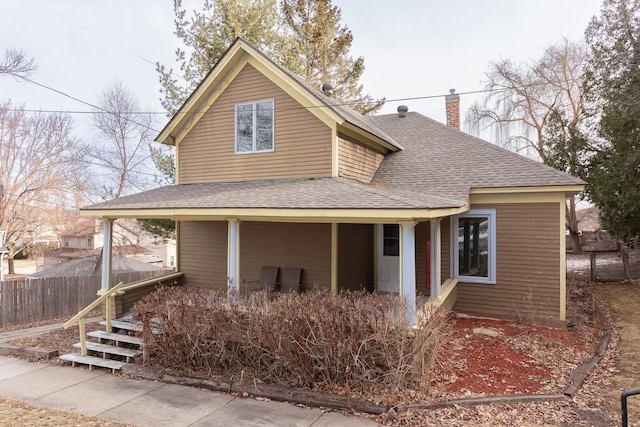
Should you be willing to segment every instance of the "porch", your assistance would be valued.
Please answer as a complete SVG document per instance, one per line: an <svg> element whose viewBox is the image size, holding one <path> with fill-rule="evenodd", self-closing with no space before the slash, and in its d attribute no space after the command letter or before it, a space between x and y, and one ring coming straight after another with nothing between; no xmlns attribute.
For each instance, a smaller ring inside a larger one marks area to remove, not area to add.
<svg viewBox="0 0 640 427"><path fill-rule="evenodd" d="M400 295L407 300L407 322L415 324L417 303L430 298L452 308L455 302L457 281L452 278L450 217L444 217L423 221L399 221L395 223L369 222L313 222L309 220L261 220L235 218L226 220L182 220L178 222L177 231L179 238L177 266L187 285L226 291L241 295L255 290L263 266L276 266L281 273L288 266L301 268L300 290L322 289L337 293L344 290L359 290ZM114 220L105 219L104 265L102 289L107 290L113 286L109 282L110 239ZM132 295L124 299L117 299L120 304L129 305L136 298Z"/></svg>

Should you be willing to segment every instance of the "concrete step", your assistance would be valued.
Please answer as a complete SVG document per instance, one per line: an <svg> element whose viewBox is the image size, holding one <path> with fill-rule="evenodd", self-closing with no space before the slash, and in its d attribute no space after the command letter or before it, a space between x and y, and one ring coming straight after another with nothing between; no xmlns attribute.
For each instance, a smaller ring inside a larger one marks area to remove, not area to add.
<svg viewBox="0 0 640 427"><path fill-rule="evenodd" d="M107 354L118 355L126 358L126 362L129 363L131 358L133 358L142 355L142 351L109 345L92 342L88 341L86 344L87 351L88 350L102 353L102 357L105 358ZM81 348L81 343L77 343L73 345L76 348Z"/></svg>
<svg viewBox="0 0 640 427"><path fill-rule="evenodd" d="M114 360L105 359L97 357L89 356L83 356L79 354L75 353L65 354L60 356L60 359L72 362L72 366L76 367L75 366L76 363L81 364L88 365L90 371L95 366L107 368L112 370L112 373L122 368L123 362Z"/></svg>
<svg viewBox="0 0 640 427"><path fill-rule="evenodd" d="M124 329L131 331L140 332L143 330L143 326L141 322L136 322L117 320L112 320L111 323L112 328ZM106 325L106 321L102 320L104 321L98 322L102 325Z"/></svg>
<svg viewBox="0 0 640 427"><path fill-rule="evenodd" d="M117 345L120 343L128 343L137 345L142 346L144 340L141 338L129 335L114 333L109 333L102 331L92 331L87 333L87 336L93 337L97 338L101 340L109 340L114 341Z"/></svg>

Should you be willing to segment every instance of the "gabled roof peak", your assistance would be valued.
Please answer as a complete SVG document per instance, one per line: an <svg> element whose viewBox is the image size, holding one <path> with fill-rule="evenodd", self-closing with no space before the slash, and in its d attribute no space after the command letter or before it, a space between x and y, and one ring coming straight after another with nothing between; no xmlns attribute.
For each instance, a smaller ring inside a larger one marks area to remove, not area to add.
<svg viewBox="0 0 640 427"><path fill-rule="evenodd" d="M276 63L242 38L237 38L222 56L157 137L156 141L174 146L202 116L203 112L207 110L233 79L242 67L249 63L277 84L305 107L310 107L311 112L326 122L331 122L374 142L394 152L402 148L395 140L379 129L358 112L328 96L284 67Z"/></svg>

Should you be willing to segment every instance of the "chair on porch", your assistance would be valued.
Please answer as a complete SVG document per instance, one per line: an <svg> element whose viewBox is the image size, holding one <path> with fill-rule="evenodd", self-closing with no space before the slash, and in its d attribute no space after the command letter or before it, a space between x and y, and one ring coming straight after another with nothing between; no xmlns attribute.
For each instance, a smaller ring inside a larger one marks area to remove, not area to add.
<svg viewBox="0 0 640 427"><path fill-rule="evenodd" d="M284 267L282 273L282 280L280 286L280 292L299 292L301 285L301 273L302 269L297 267Z"/></svg>
<svg viewBox="0 0 640 427"><path fill-rule="evenodd" d="M261 270L260 279L256 281L248 282L251 283L257 283L257 288L256 290L260 291L273 292L277 290L277 278L279 270L279 267L275 266L262 266Z"/></svg>

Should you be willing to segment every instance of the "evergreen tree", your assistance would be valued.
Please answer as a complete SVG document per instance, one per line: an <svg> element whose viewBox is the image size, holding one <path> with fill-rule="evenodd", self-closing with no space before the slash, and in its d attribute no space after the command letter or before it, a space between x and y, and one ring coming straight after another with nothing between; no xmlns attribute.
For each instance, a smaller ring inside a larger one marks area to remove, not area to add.
<svg viewBox="0 0 640 427"><path fill-rule="evenodd" d="M281 4L284 23L289 35L291 53L289 62L285 65L308 82L318 87L325 83L333 85L335 98L350 105L363 114L374 113L382 107L384 101L375 101L368 95L362 94L363 88L359 81L364 69L364 57L354 59L348 55L353 39L353 34L347 27L340 24L341 12L337 6L333 6L330 0L282 0Z"/></svg>
<svg viewBox="0 0 640 427"><path fill-rule="evenodd" d="M337 101L349 104L362 113L372 113L380 109L383 104L362 93L363 89L359 81L364 69L364 58L352 59L348 54L354 37L348 27L340 25L340 8L331 5L331 0L283 0L281 5L282 15L279 15L276 0L206 0L201 11L194 11L192 16L188 17L181 0L174 0L175 34L186 47L176 49L176 60L185 83L174 74L174 70L157 63L161 88L161 103L171 116L175 113L237 37L241 37L279 64L290 70L319 89L324 82L334 86L334 95Z"/></svg>
<svg viewBox="0 0 640 427"><path fill-rule="evenodd" d="M180 74L184 76L184 83L174 75L174 71L160 64L156 64L161 86L161 103L171 116L176 112L236 38L242 38L267 54L276 56L282 50L283 38L278 30L278 21L276 0L205 0L202 11L194 11L191 17L187 17L187 10L182 7L182 0L174 0L175 26L175 34L187 49L176 48L176 60L180 68Z"/></svg>
<svg viewBox="0 0 640 427"><path fill-rule="evenodd" d="M171 147L166 149L150 146L150 156L156 168L161 174L155 178L158 185L168 185L175 184L176 180L175 157L174 150L170 149ZM175 237L175 232L176 224L174 220L166 219L139 219L138 222L142 229L153 235L165 240L171 239Z"/></svg>
<svg viewBox="0 0 640 427"><path fill-rule="evenodd" d="M590 57L589 88L591 96L602 100L602 108L599 126L599 134L603 141L603 147L589 165L589 197L601 210L602 226L615 236L624 240L640 234L640 29L640 0L604 0L600 18L594 18L587 30L587 41L590 47Z"/></svg>

